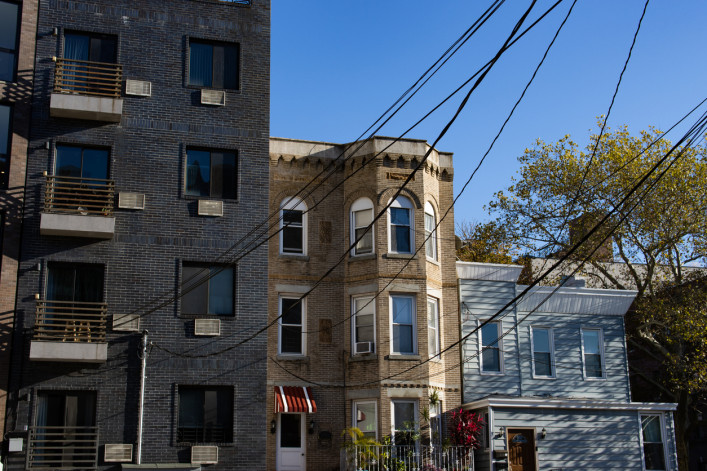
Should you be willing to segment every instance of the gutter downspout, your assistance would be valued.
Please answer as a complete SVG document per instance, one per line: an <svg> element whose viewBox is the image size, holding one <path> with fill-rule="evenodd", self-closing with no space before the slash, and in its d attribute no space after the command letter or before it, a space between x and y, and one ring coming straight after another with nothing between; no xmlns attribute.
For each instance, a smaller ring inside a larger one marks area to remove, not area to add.
<svg viewBox="0 0 707 471"><path fill-rule="evenodd" d="M148 330L143 330L141 347L138 352L138 356L141 360L140 392L138 416L137 446L136 455L136 464L141 465L142 444L143 426L144 404L146 373Z"/></svg>

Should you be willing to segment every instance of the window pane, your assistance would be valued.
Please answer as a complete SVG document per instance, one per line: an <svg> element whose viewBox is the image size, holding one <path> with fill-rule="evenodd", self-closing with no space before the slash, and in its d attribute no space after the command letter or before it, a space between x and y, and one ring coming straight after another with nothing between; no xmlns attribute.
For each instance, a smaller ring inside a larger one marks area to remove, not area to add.
<svg viewBox="0 0 707 471"><path fill-rule="evenodd" d="M584 352L587 354L600 354L599 337L599 331L593 330L584 330L582 331L584 346Z"/></svg>
<svg viewBox="0 0 707 471"><path fill-rule="evenodd" d="M0 48L15 50L16 48L17 29L18 17L18 5L16 4L0 1Z"/></svg>
<svg viewBox="0 0 707 471"><path fill-rule="evenodd" d="M585 363L586 373L587 377L602 377L601 359L601 355L589 354L585 354Z"/></svg>
<svg viewBox="0 0 707 471"><path fill-rule="evenodd" d="M409 227L403 226L393 226L393 234L391 238L392 247L391 248L393 252L402 253L411 253L410 231Z"/></svg>
<svg viewBox="0 0 707 471"><path fill-rule="evenodd" d="M665 470L665 466L664 449L662 441L661 421L659 416L641 416L644 450L644 457L647 470Z"/></svg>
<svg viewBox="0 0 707 471"><path fill-rule="evenodd" d="M190 42L189 69L189 84L199 86L211 87L213 79L212 75L213 71L213 47L208 44L202 44L195 42Z"/></svg>
<svg viewBox="0 0 707 471"><path fill-rule="evenodd" d="M203 391L194 389L185 389L179 388L179 424L180 428L194 428L203 426L203 412L202 408L203 396Z"/></svg>
<svg viewBox="0 0 707 471"><path fill-rule="evenodd" d="M205 281L210 271L203 266L190 266L184 265L182 272L183 281L182 292L182 313L189 314L206 314L208 311L208 282Z"/></svg>
<svg viewBox="0 0 707 471"><path fill-rule="evenodd" d="M82 152L80 147L66 146L57 146L56 176L74 177L78 178L81 177L81 172Z"/></svg>
<svg viewBox="0 0 707 471"><path fill-rule="evenodd" d="M405 225L410 226L409 210L404 208L390 208L391 220L391 224L398 225Z"/></svg>
<svg viewBox="0 0 707 471"><path fill-rule="evenodd" d="M482 327L482 347L491 346L498 347L498 323L488 323Z"/></svg>
<svg viewBox="0 0 707 471"><path fill-rule="evenodd" d="M102 179L104 180L108 178L108 151L104 149L83 149L83 157L81 175L83 178Z"/></svg>
<svg viewBox="0 0 707 471"><path fill-rule="evenodd" d="M286 324L301 324L302 302L298 299L294 299L282 298L281 301L281 323Z"/></svg>
<svg viewBox="0 0 707 471"><path fill-rule="evenodd" d="M394 424L395 430L409 430L414 428L415 416L414 403L410 402L394 402Z"/></svg>
<svg viewBox="0 0 707 471"><path fill-rule="evenodd" d="M412 311L413 299L410 297L404 297L396 296L392 297L393 307L393 322L397 324L412 324Z"/></svg>
<svg viewBox="0 0 707 471"><path fill-rule="evenodd" d="M393 329L393 350L397 353L406 353L410 354L414 353L413 344L413 333L411 325L395 325Z"/></svg>
<svg viewBox="0 0 707 471"><path fill-rule="evenodd" d="M373 220L372 209L364 209L366 210L354 211L354 224L356 228L366 227L366 226L370 225Z"/></svg>
<svg viewBox="0 0 707 471"><path fill-rule="evenodd" d="M90 52L90 40L89 36L81 34L75 34L69 33L64 36L65 43L64 48L64 58L74 60L88 61Z"/></svg>
<svg viewBox="0 0 707 471"><path fill-rule="evenodd" d="M223 88L230 89L239 89L239 54L238 45L223 45L223 52L224 61L223 70Z"/></svg>
<svg viewBox="0 0 707 471"><path fill-rule="evenodd" d="M207 151L193 150L187 150L187 175L186 194L197 196L209 196L210 182L210 153Z"/></svg>
<svg viewBox="0 0 707 471"><path fill-rule="evenodd" d="M354 419L354 426L358 428L367 436L374 438L376 437L377 424L376 409L376 403L356 403L356 411Z"/></svg>
<svg viewBox="0 0 707 471"><path fill-rule="evenodd" d="M15 54L3 51L0 51L0 81L6 81L8 82L13 81L14 77L15 57Z"/></svg>
<svg viewBox="0 0 707 471"><path fill-rule="evenodd" d="M209 281L209 314L224 315L229 315L233 314L233 284L234 284L232 268L215 267L210 269L213 276Z"/></svg>
<svg viewBox="0 0 707 471"><path fill-rule="evenodd" d="M549 333L548 329L544 329L532 328L533 342L533 347L536 352L550 352L550 348Z"/></svg>
<svg viewBox="0 0 707 471"><path fill-rule="evenodd" d="M236 157L234 153L222 152L211 152L211 196L227 199L234 199L236 196Z"/></svg>
<svg viewBox="0 0 707 471"><path fill-rule="evenodd" d="M355 229L355 240L359 240L355 247L355 254L361 254L372 253L373 245L373 234L371 230L366 228Z"/></svg>
<svg viewBox="0 0 707 471"><path fill-rule="evenodd" d="M373 342L374 338L373 315L364 315L358 314L355 319L356 325L356 335L355 342Z"/></svg>
<svg viewBox="0 0 707 471"><path fill-rule="evenodd" d="M482 351L482 370L486 372L500 372L500 364L499 351L495 348L488 348Z"/></svg>
<svg viewBox="0 0 707 471"><path fill-rule="evenodd" d="M534 354L535 370L535 374L539 376L552 376L551 365L551 358L550 353L536 352Z"/></svg>

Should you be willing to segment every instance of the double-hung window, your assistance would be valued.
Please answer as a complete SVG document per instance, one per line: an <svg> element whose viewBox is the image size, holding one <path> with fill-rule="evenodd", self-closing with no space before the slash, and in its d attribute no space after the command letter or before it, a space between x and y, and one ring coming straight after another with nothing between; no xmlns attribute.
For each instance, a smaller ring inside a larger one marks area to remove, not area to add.
<svg viewBox="0 0 707 471"><path fill-rule="evenodd" d="M375 352L375 298L371 296L357 297L352 298L353 322L353 348L354 354L371 353Z"/></svg>
<svg viewBox="0 0 707 471"><path fill-rule="evenodd" d="M14 81L17 56L18 27L20 12L20 4L14 2L0 1L0 81L5 81L9 82Z"/></svg>
<svg viewBox="0 0 707 471"><path fill-rule="evenodd" d="M416 316L415 297L411 295L390 295L390 301L391 307L392 353L397 354L414 354L417 352L416 345Z"/></svg>
<svg viewBox="0 0 707 471"><path fill-rule="evenodd" d="M489 322L480 329L480 334L481 340L480 344L481 350L481 371L484 373L502 373L502 355L500 335L500 322Z"/></svg>
<svg viewBox="0 0 707 471"><path fill-rule="evenodd" d="M297 296L281 296L279 300L279 353L285 355L304 355L305 351L305 335L304 331L305 309L305 298L301 299Z"/></svg>
<svg viewBox="0 0 707 471"><path fill-rule="evenodd" d="M442 446L444 435L444 426L442 402L438 399L433 405L431 402L429 409L430 420L431 442L432 446Z"/></svg>
<svg viewBox="0 0 707 471"><path fill-rule="evenodd" d="M550 328L531 326L531 341L532 353L533 373L534 377L540 377L551 378L555 376L555 371L553 345L553 332Z"/></svg>
<svg viewBox="0 0 707 471"><path fill-rule="evenodd" d="M299 254L306 255L307 251L307 207L303 201L295 197L288 197L283 200L280 207L280 252L283 254Z"/></svg>
<svg viewBox="0 0 707 471"><path fill-rule="evenodd" d="M413 206L411 201L404 197L400 196L393 201L389 208L388 216L389 218L389 253L411 254L413 252L414 242Z"/></svg>
<svg viewBox="0 0 707 471"><path fill-rule="evenodd" d="M427 315L428 337L428 353L429 357L439 357L440 353L440 341L439 318L439 303L438 299L431 297L427 297Z"/></svg>
<svg viewBox="0 0 707 471"><path fill-rule="evenodd" d="M239 44L197 40L192 38L189 42L189 85L221 89L239 89Z"/></svg>
<svg viewBox="0 0 707 471"><path fill-rule="evenodd" d="M177 441L191 443L228 443L233 441L233 388L226 386L180 386L178 387L179 399L179 408L177 430Z"/></svg>
<svg viewBox="0 0 707 471"><path fill-rule="evenodd" d="M352 255L360 255L369 254L374 252L373 239L373 228L372 224L373 218L373 203L367 198L360 198L355 201L351 207L351 243L355 243L352 251Z"/></svg>
<svg viewBox="0 0 707 471"><path fill-rule="evenodd" d="M425 249L427 258L435 261L438 259L437 254L437 241L436 220L434 208L432 206L428 201L425 205L424 219L425 233L424 231L425 239Z"/></svg>
<svg viewBox="0 0 707 471"><path fill-rule="evenodd" d="M230 266L191 264L184 263L182 271L183 280L182 285L182 313L190 315L234 315L234 269Z"/></svg>
<svg viewBox="0 0 707 471"><path fill-rule="evenodd" d="M223 199L236 199L236 152L230 151L195 149L187 149L186 194L191 196L208 197Z"/></svg>
<svg viewBox="0 0 707 471"><path fill-rule="evenodd" d="M643 457L646 470L665 470L665 448L663 438L663 429L661 415L641 415L641 428L642 430L641 439L643 447Z"/></svg>
<svg viewBox="0 0 707 471"><path fill-rule="evenodd" d="M589 379L592 378L604 378L605 376L603 353L604 351L602 329L597 329L584 328L581 330L582 342L583 364L584 377Z"/></svg>
<svg viewBox="0 0 707 471"><path fill-rule="evenodd" d="M7 188L10 166L10 156L11 114L12 110L10 106L0 104L0 188Z"/></svg>
<svg viewBox="0 0 707 471"><path fill-rule="evenodd" d="M393 443L397 446L412 446L416 445L415 437L418 426L418 402L415 400L403 400L397 399L392 401L392 427Z"/></svg>
<svg viewBox="0 0 707 471"><path fill-rule="evenodd" d="M352 426L358 428L365 436L375 440L377 437L377 403L374 401L357 401L353 403L353 422Z"/></svg>

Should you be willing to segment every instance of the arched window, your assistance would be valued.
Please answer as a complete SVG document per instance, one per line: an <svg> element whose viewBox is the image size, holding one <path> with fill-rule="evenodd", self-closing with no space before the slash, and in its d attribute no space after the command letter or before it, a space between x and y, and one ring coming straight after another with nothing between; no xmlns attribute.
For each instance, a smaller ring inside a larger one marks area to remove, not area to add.
<svg viewBox="0 0 707 471"><path fill-rule="evenodd" d="M413 205L411 201L405 197L399 196L393 202L389 208L388 214L389 228L389 252L394 253L411 254L414 246L414 222Z"/></svg>
<svg viewBox="0 0 707 471"><path fill-rule="evenodd" d="M305 255L307 251L307 216L306 212L307 208L306 204L298 198L294 197L286 197L280 205L280 226L281 230L280 235L280 252L284 254L301 254Z"/></svg>
<svg viewBox="0 0 707 471"><path fill-rule="evenodd" d="M350 230L351 243L358 240L352 250L351 255L357 255L370 254L374 252L373 236L374 232L372 223L374 215L373 212L373 204L371 200L367 198L359 198L352 204L350 212L351 212L350 222L351 232Z"/></svg>
<svg viewBox="0 0 707 471"><path fill-rule="evenodd" d="M426 256L430 259L437 261L437 238L436 223L437 223L434 209L430 202L425 202L425 208L424 221L425 229L424 233L426 242L425 243Z"/></svg>

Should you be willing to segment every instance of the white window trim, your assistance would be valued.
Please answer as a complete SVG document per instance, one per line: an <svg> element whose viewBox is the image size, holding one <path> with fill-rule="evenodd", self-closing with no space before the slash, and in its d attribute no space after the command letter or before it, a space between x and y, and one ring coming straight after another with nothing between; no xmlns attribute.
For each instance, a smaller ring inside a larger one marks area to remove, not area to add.
<svg viewBox="0 0 707 471"><path fill-rule="evenodd" d="M391 405L390 409L391 413L391 438L394 440L396 430L397 430L395 422L395 403L412 403L414 411L414 421L415 431L419 433L419 401L415 399L405 399L391 398ZM419 446L419 441L417 441L415 446Z"/></svg>
<svg viewBox="0 0 707 471"><path fill-rule="evenodd" d="M431 242L433 247L433 252L432 256L426 251L426 259L436 262L438 261L438 257L439 249L438 251L437 222L437 214L434 208L430 202L426 202L424 209L424 219L423 223L424 229L424 235L426 239L426 243L425 248L427 248L427 242ZM426 220L428 215L432 216L434 223L435 227L431 233L429 240L427 240L427 225Z"/></svg>
<svg viewBox="0 0 707 471"><path fill-rule="evenodd" d="M436 351L435 355L428 351L428 357L436 361L441 361L441 343L440 320L440 301L437 297L429 296L427 298L427 303L431 300L434 302L436 310L435 315L435 329ZM429 344L429 323L428 326L428 346ZM429 308L428 303L425 308ZM426 314L426 321L427 319L427 312Z"/></svg>
<svg viewBox="0 0 707 471"><path fill-rule="evenodd" d="M590 381L603 381L607 379L607 376L605 364L605 344L604 340L603 329L599 327L586 327L582 326L580 329L581 355L581 363L583 380ZM585 358L584 331L597 331L599 334L599 340L600 360L602 372L602 377L587 377Z"/></svg>
<svg viewBox="0 0 707 471"><path fill-rule="evenodd" d="M554 347L554 329L543 325L531 325L529 329L531 344L531 371L533 379L556 379L556 367ZM536 374L535 363L535 349L533 331L535 329L543 329L548 330L551 375L548 376Z"/></svg>
<svg viewBox="0 0 707 471"><path fill-rule="evenodd" d="M665 426L665 414L659 413L646 413L638 412L638 426L641 452L642 466L643 471L666 471L671 468L668 457L669 459L667 444L667 430ZM643 435L642 418L648 416L658 417L660 421L661 438L663 447L663 455L665 466L665 470L647 470L645 460L644 444Z"/></svg>
<svg viewBox="0 0 707 471"><path fill-rule="evenodd" d="M287 256L298 256L307 255L308 239L308 216L306 203L297 197L285 197L280 205L279 218L279 226L280 230L279 239L279 254ZM302 211L302 253L292 252L283 252L283 245L284 223L283 212L285 210L295 210Z"/></svg>
<svg viewBox="0 0 707 471"><path fill-rule="evenodd" d="M394 355L417 355L419 351L418 347L417 322L417 296L404 293L391 293L389 296L389 325L390 353ZM393 316L393 297L406 297L412 299L412 340L413 352L398 352L394 351L393 333L394 329Z"/></svg>
<svg viewBox="0 0 707 471"><path fill-rule="evenodd" d="M485 321L481 320L477 321L478 347L479 370L481 375L505 375L503 344L503 338L499 338L497 343L498 347L499 355L500 371L483 371L483 342L481 324ZM487 324L495 324L497 327L497 332L500 337L502 327L502 321L492 321Z"/></svg>
<svg viewBox="0 0 707 471"><path fill-rule="evenodd" d="M390 205L387 211L387 216L388 220L387 224L388 232L388 252L394 254L402 254L411 255L415 253L415 229L414 231L415 220L414 207L412 202L406 197L402 196L398 196ZM401 208L409 210L410 220L409 232L410 238L410 252L400 252L392 250L392 220L391 209L393 208Z"/></svg>
<svg viewBox="0 0 707 471"><path fill-rule="evenodd" d="M356 300L365 299L370 299L370 302L373 308L373 353L377 352L377 345L376 326L377 322L376 309L376 299L374 293L369 295L363 295L351 296L351 310L352 314L351 318L352 322L351 327L351 351L353 355L356 355L355 349L356 339L356 316L357 318Z"/></svg>
<svg viewBox="0 0 707 471"><path fill-rule="evenodd" d="M306 316L307 299L303 298L300 302L301 310L301 334L302 338L301 342L301 353L282 352L282 299L298 299L302 296L297 294L280 293L278 297L278 355L298 357L306 356L307 352L307 342L306 344L307 337L305 332L306 330L307 314Z"/></svg>
<svg viewBox="0 0 707 471"><path fill-rule="evenodd" d="M350 226L350 245L352 245L356 239L355 230L356 230L354 212L361 211L368 209L371 211L371 220L375 217L373 202L369 198L363 197L358 199L352 204L349 212ZM357 254L355 246L351 248L350 255L355 257L369 255L376 253L375 246L376 246L375 227L375 223L372 223L370 231L372 239L372 248L371 252Z"/></svg>
<svg viewBox="0 0 707 471"><path fill-rule="evenodd" d="M357 415L357 405L362 404L374 404L375 424L375 439L378 440L378 431L379 427L378 414L378 404L376 400L357 400L352 402L352 426L357 428L357 423L356 419Z"/></svg>

